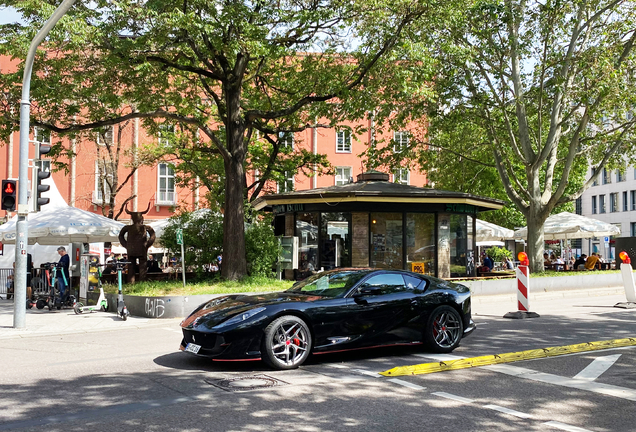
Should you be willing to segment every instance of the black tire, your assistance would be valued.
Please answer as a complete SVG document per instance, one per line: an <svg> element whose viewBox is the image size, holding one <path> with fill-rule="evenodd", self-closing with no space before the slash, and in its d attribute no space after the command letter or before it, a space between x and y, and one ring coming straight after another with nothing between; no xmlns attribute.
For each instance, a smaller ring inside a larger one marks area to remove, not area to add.
<svg viewBox="0 0 636 432"><path fill-rule="evenodd" d="M463 322L461 316L455 309L450 306L443 305L436 308L429 316L423 337L424 343L428 350L438 353L450 353L459 345L463 334Z"/></svg>
<svg viewBox="0 0 636 432"><path fill-rule="evenodd" d="M75 314L82 314L83 312L82 308L83 308L84 305L80 302L77 302L73 307Z"/></svg>
<svg viewBox="0 0 636 432"><path fill-rule="evenodd" d="M308 326L301 318L291 315L286 315L278 318L271 322L265 329L261 348L262 360L274 369L282 370L295 369L305 362L309 355L312 347L312 339L310 330Z"/></svg>
<svg viewBox="0 0 636 432"><path fill-rule="evenodd" d="M42 299L38 299L36 302L36 308L41 310L42 309L46 306L46 302Z"/></svg>
<svg viewBox="0 0 636 432"><path fill-rule="evenodd" d="M33 307L34 303L32 301L28 300L27 300L26 304L26 308L29 309L31 309Z"/></svg>

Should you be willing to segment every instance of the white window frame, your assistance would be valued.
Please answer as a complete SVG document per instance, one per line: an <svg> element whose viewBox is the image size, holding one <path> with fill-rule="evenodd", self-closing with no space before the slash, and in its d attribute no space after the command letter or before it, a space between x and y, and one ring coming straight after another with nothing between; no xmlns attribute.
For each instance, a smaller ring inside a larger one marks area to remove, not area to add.
<svg viewBox="0 0 636 432"><path fill-rule="evenodd" d="M393 176L393 182L396 183L403 184L407 185L410 184L410 172L408 169L404 168L399 168L394 171Z"/></svg>
<svg viewBox="0 0 636 432"><path fill-rule="evenodd" d="M295 188L295 178L292 171L290 178L290 172L285 170L284 174L286 179L282 181L277 183L277 193L281 193L292 192ZM283 186L282 188L280 187Z"/></svg>
<svg viewBox="0 0 636 432"><path fill-rule="evenodd" d="M335 168L336 170L335 181L335 185L343 185L349 183L352 176L352 166L340 166Z"/></svg>
<svg viewBox="0 0 636 432"><path fill-rule="evenodd" d="M169 146L170 142L170 138L162 137L162 130L167 132L170 136L171 137L173 137L175 132L175 126L172 124L162 124L160 125L159 126L159 132L157 137L157 141L159 145L160 146L165 147Z"/></svg>
<svg viewBox="0 0 636 432"><path fill-rule="evenodd" d="M408 147L409 141L410 136L408 131L398 131L393 133L394 147L394 153L400 153L404 151Z"/></svg>
<svg viewBox="0 0 636 432"><path fill-rule="evenodd" d="M347 129L343 129L336 132L336 153L352 153L351 131Z"/></svg>
<svg viewBox="0 0 636 432"><path fill-rule="evenodd" d="M289 147L293 150L295 141L293 132L279 132L278 136L278 140L281 145L286 148Z"/></svg>
<svg viewBox="0 0 636 432"><path fill-rule="evenodd" d="M102 189L100 186L100 178L104 183L104 191L110 195L110 185L106 181L106 177L110 176L112 179L113 173L105 173L103 178L100 171L100 165L98 160L95 160L95 176L93 198L93 203L99 204L103 204L104 200L104 196L102 194Z"/></svg>
<svg viewBox="0 0 636 432"><path fill-rule="evenodd" d="M45 144L50 145L51 141L51 132L48 130L44 128L33 127L33 130L34 142L37 143ZM39 140L38 134L41 132L43 133L43 137L47 139Z"/></svg>
<svg viewBox="0 0 636 432"><path fill-rule="evenodd" d="M102 138L102 133L97 133L96 143L100 146L104 146L106 145L108 140L110 140L109 145L113 145L114 141L114 127L115 126L111 125L105 127L105 130L104 134L105 138Z"/></svg>
<svg viewBox="0 0 636 432"><path fill-rule="evenodd" d="M156 205L174 205L176 202L176 187L174 181L175 176L174 174L174 170L169 164L165 163L159 163L157 166L157 194ZM162 191L161 182L162 184L162 179L165 179L165 191ZM169 180L172 178L173 182L172 190L169 189ZM162 167L165 167L166 174L161 174Z"/></svg>

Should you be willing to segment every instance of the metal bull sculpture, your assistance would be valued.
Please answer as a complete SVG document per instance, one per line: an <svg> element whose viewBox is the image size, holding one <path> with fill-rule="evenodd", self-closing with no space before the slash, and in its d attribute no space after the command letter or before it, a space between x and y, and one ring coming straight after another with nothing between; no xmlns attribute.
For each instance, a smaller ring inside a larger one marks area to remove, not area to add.
<svg viewBox="0 0 636 432"><path fill-rule="evenodd" d="M146 211L140 212L129 212L127 204L125 209L126 213L130 215L132 220L132 225L128 225L122 228L118 236L120 244L127 249L128 257L131 263L128 267L128 283L135 283L135 263L138 263L140 281L146 280L147 270L147 262L148 250L152 245L156 238L154 229L148 225L144 225L143 215L149 211L150 207L150 202Z"/></svg>

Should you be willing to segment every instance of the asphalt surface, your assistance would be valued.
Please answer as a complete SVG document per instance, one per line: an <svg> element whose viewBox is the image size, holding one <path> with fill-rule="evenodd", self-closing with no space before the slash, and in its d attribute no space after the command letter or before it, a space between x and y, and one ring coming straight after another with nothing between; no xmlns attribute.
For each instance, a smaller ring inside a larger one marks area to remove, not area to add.
<svg viewBox="0 0 636 432"><path fill-rule="evenodd" d="M636 348L615 349L432 374L389 378L378 373L399 366L438 361L442 358L415 348L373 350L316 356L296 371L271 371L260 362L215 363L179 352L177 348L181 337L177 320L154 320L131 317L125 323L111 313L74 314L72 310L28 310L25 330L12 329L12 303L0 299L0 430L95 431L133 430L156 431L424 431L560 431L585 432L636 431L636 374ZM518 320L501 318L516 307L514 296L473 297L473 312L478 329L446 359L478 356L636 336L635 310L616 309L613 305L625 299L614 290L591 290L536 294L531 300L530 309L539 313L541 318Z"/></svg>

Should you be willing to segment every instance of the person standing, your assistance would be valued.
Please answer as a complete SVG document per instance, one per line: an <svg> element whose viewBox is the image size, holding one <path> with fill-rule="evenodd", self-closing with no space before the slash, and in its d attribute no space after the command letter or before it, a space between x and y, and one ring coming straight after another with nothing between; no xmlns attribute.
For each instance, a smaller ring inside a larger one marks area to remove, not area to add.
<svg viewBox="0 0 636 432"><path fill-rule="evenodd" d="M57 279L60 292L60 299L61 303L58 308L64 303L66 293L68 289L69 285L69 274L70 258L67 253L65 247L61 246L56 249L61 258L58 263L57 275Z"/></svg>

